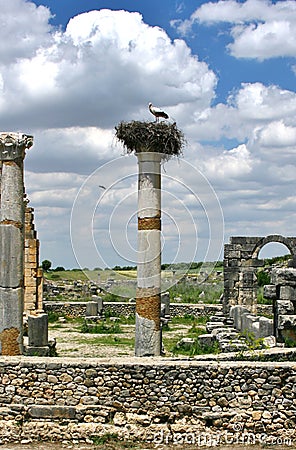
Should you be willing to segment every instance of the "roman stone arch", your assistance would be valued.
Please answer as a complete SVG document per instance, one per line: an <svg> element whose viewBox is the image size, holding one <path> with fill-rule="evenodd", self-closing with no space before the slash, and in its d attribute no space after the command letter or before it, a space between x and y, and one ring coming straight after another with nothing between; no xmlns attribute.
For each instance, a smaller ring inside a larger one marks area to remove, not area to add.
<svg viewBox="0 0 296 450"><path fill-rule="evenodd" d="M257 244L254 249L252 256L252 258L258 258L260 251L266 244L271 243L278 243L282 244L286 246L290 252L293 259L295 258L296 254L296 238L286 237L284 237L280 235L269 235L269 236L262 238Z"/></svg>
<svg viewBox="0 0 296 450"><path fill-rule="evenodd" d="M238 305L242 305L248 309L253 313L257 313L257 281L256 274L259 267L263 265L263 261L258 259L259 251L267 244L273 242L284 244L290 252L292 260L296 261L296 237L286 237L279 235L270 235L265 237L230 237L230 244L225 244L224 249L224 298L223 305L225 313L228 313L231 306Z"/></svg>

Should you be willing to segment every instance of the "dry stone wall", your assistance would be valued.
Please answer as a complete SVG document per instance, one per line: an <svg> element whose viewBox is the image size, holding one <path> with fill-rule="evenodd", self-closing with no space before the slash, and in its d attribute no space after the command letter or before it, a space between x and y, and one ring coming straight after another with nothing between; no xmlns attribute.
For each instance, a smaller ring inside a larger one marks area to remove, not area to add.
<svg viewBox="0 0 296 450"><path fill-rule="evenodd" d="M197 317L202 316L207 316L215 314L218 311L222 311L222 305L218 304L192 304L170 303L170 316L173 317L177 316L181 317L185 315L193 315ZM87 304L87 302L44 302L44 309L46 313L54 312L62 316L77 317L85 316ZM129 316L135 314L135 303L105 302L104 305L104 309L109 311L113 316ZM258 305L258 314L272 314L272 305Z"/></svg>
<svg viewBox="0 0 296 450"><path fill-rule="evenodd" d="M203 362L195 360L168 360L157 358L108 359L104 360L44 358L0 358L0 442L27 440L82 440L88 442L93 437L115 432L121 439L137 439L160 443L161 439L173 440L176 434L196 439L204 435L221 439L239 439L246 435L256 439L283 439L295 441L296 400L295 395L296 370L295 363L283 362L272 363L262 362Z"/></svg>

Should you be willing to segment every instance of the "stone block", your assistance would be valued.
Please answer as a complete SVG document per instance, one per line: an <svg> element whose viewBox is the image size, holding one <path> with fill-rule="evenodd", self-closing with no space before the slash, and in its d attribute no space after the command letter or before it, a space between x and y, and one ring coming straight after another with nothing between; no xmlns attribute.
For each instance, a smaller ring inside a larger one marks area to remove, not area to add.
<svg viewBox="0 0 296 450"><path fill-rule="evenodd" d="M228 259L228 267L232 268L236 267L238 268L240 261L238 258L231 258L233 259Z"/></svg>
<svg viewBox="0 0 296 450"><path fill-rule="evenodd" d="M224 316L222 312L221 311L221 315L215 314L217 315L211 316L210 317L209 321L212 322L222 322L224 323L225 316Z"/></svg>
<svg viewBox="0 0 296 450"><path fill-rule="evenodd" d="M254 246L254 244L256 244L263 239L263 237L255 236L256 237L250 236L233 236L235 237L230 237L230 243L233 244L239 244L243 246L244 247L247 245L252 245L252 249Z"/></svg>
<svg viewBox="0 0 296 450"><path fill-rule="evenodd" d="M238 337L238 333L235 331L222 331L218 333L217 332L216 337L217 341L227 341L225 340L231 341L236 338Z"/></svg>
<svg viewBox="0 0 296 450"><path fill-rule="evenodd" d="M270 299L275 300L277 297L276 286L274 285L265 285L263 289L263 294L266 299Z"/></svg>
<svg viewBox="0 0 296 450"><path fill-rule="evenodd" d="M217 328L213 330L211 334L214 336L217 336L218 334L225 333L236 333L237 335L237 331L233 328L229 327L219 327L221 328Z"/></svg>
<svg viewBox="0 0 296 450"><path fill-rule="evenodd" d="M237 250L230 250L228 253L228 258L233 259L238 258L239 260L241 256L241 252Z"/></svg>
<svg viewBox="0 0 296 450"><path fill-rule="evenodd" d="M91 301L86 304L86 309L85 316L90 317L97 316L98 314L98 303L95 301Z"/></svg>
<svg viewBox="0 0 296 450"><path fill-rule="evenodd" d="M277 323L278 329L288 329L296 327L296 315L279 315L278 318L278 325Z"/></svg>
<svg viewBox="0 0 296 450"><path fill-rule="evenodd" d="M200 345L204 347L207 346L211 346L215 340L215 337L211 334L203 334L198 336L198 341Z"/></svg>
<svg viewBox="0 0 296 450"><path fill-rule="evenodd" d="M207 332L210 333L215 329L218 328L224 327L224 323L222 322L207 322L206 327Z"/></svg>
<svg viewBox="0 0 296 450"><path fill-rule="evenodd" d="M285 285L296 286L296 268L288 268L284 269L277 269L272 271L271 274L271 281L273 284L280 285Z"/></svg>
<svg viewBox="0 0 296 450"><path fill-rule="evenodd" d="M170 296L169 292L165 292L161 294L161 303L165 306L164 313L165 316L169 316L170 314Z"/></svg>
<svg viewBox="0 0 296 450"><path fill-rule="evenodd" d="M176 346L178 347L176 348L188 349L192 348L192 347L195 343L195 339L191 338L182 338L181 340L177 342Z"/></svg>
<svg viewBox="0 0 296 450"><path fill-rule="evenodd" d="M100 315L101 315L103 311L103 301L102 297L96 295L92 295L92 301L97 303L97 309L98 307L97 314Z"/></svg>
<svg viewBox="0 0 296 450"><path fill-rule="evenodd" d="M285 286L280 286L280 299L283 300L296 300L296 288L288 285L283 285Z"/></svg>
<svg viewBox="0 0 296 450"><path fill-rule="evenodd" d="M33 356L44 357L49 356L49 346L39 347L30 346L26 346L25 349L25 355L28 356Z"/></svg>
<svg viewBox="0 0 296 450"><path fill-rule="evenodd" d="M242 331L247 331L253 334L256 339L260 337L259 334L259 318L252 314L243 314L242 319Z"/></svg>
<svg viewBox="0 0 296 450"><path fill-rule="evenodd" d="M272 336L274 332L274 325L273 320L265 317L259 317L259 336L260 338L264 338L270 336Z"/></svg>
<svg viewBox="0 0 296 450"><path fill-rule="evenodd" d="M28 315L28 343L30 347L43 347L48 345L48 314L41 314L37 316Z"/></svg>
<svg viewBox="0 0 296 450"><path fill-rule="evenodd" d="M238 330L242 330L242 318L243 314L249 314L249 310L246 308L240 305L235 305L230 308L229 314L231 318L233 318L234 323L234 327Z"/></svg>
<svg viewBox="0 0 296 450"><path fill-rule="evenodd" d="M268 336L264 337L263 341L263 345L269 348L273 348L276 347L276 340L275 336L269 335L271 336Z"/></svg>
<svg viewBox="0 0 296 450"><path fill-rule="evenodd" d="M0 252L1 256L0 275L0 286L6 288L12 288L20 286L23 277L22 252L23 243L21 230L15 226L11 225L0 225Z"/></svg>
<svg viewBox="0 0 296 450"><path fill-rule="evenodd" d="M227 326L232 327L234 326L234 322L233 318L228 317L228 319L227 317L224 321L224 324Z"/></svg>
<svg viewBox="0 0 296 450"><path fill-rule="evenodd" d="M224 244L224 260L227 260L229 256L230 253L235 250L235 246L234 246L230 244Z"/></svg>
<svg viewBox="0 0 296 450"><path fill-rule="evenodd" d="M74 419L75 417L76 411L74 407L62 406L52 406L34 405L29 408L28 412L29 416L33 418L48 419L60 418L61 419Z"/></svg>
<svg viewBox="0 0 296 450"><path fill-rule="evenodd" d="M294 312L294 307L293 303L289 300L280 300L276 301L276 310L278 315L284 315L293 314Z"/></svg>

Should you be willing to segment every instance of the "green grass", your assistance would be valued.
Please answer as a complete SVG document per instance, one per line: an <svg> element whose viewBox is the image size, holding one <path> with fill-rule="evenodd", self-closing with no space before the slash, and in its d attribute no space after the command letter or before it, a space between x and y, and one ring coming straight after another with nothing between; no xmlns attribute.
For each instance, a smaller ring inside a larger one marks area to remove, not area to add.
<svg viewBox="0 0 296 450"><path fill-rule="evenodd" d="M108 335L109 334L105 335L88 337L82 337L79 339L74 341L77 343L92 345L112 346L125 347L134 347L134 338L131 339L118 336Z"/></svg>
<svg viewBox="0 0 296 450"><path fill-rule="evenodd" d="M218 303L220 297L223 291L223 283L221 282L214 284L198 284L185 281L182 281L173 286L169 289L171 301L173 303L177 297L181 297L181 303ZM204 292L204 296L200 297L200 293Z"/></svg>
<svg viewBox="0 0 296 450"><path fill-rule="evenodd" d="M175 355L193 356L201 354L217 353L219 349L218 345L215 342L212 346L206 347L200 345L198 341L198 336L202 334L207 333L204 326L208 319L205 315L197 318L192 315L187 315L183 317L174 317L169 324L169 332L173 332L175 333L171 338L168 333L164 330L163 336L163 344L166 351ZM195 344L190 348L180 348L177 344L181 339L187 337L195 339ZM178 325L186 325L191 327L184 333L184 328L180 328L181 333L178 333Z"/></svg>
<svg viewBox="0 0 296 450"><path fill-rule="evenodd" d="M91 436L90 438L93 442L94 445L101 445L105 444L109 442L118 442L119 440L118 434L114 433L107 433L101 436Z"/></svg>
<svg viewBox="0 0 296 450"><path fill-rule="evenodd" d="M191 348L184 348L177 346L177 342L172 345L170 349L170 352L174 355L194 356L208 354L216 354L220 352L220 350L218 342L216 340L212 345L208 346L200 345L200 344L197 338L196 337L195 342ZM185 337L189 337L191 336L187 336ZM201 333L202 334L205 332Z"/></svg>
<svg viewBox="0 0 296 450"><path fill-rule="evenodd" d="M46 314L48 314L48 322L49 324L54 323L58 321L59 317L61 317L61 315L55 312L51 311L50 311Z"/></svg>
<svg viewBox="0 0 296 450"><path fill-rule="evenodd" d="M263 291L264 287L262 286L258 288L257 295L257 303L260 304L272 305L273 302L272 299L266 299L263 294Z"/></svg>
<svg viewBox="0 0 296 450"><path fill-rule="evenodd" d="M193 315L186 314L183 316L172 317L171 321L169 322L172 324L179 324L190 325L194 323L199 324L201 325L206 324L209 319L209 317L207 316L202 316L196 317Z"/></svg>
<svg viewBox="0 0 296 450"><path fill-rule="evenodd" d="M88 324L85 320L80 329L81 334L82 333L103 334L111 334L122 333L122 330L118 322L112 322L102 321L98 323L92 324Z"/></svg>
<svg viewBox="0 0 296 450"><path fill-rule="evenodd" d="M198 326L197 323L193 323L192 327L188 330L188 333L189 337L194 337L198 336L202 334L205 334L206 331L204 326Z"/></svg>

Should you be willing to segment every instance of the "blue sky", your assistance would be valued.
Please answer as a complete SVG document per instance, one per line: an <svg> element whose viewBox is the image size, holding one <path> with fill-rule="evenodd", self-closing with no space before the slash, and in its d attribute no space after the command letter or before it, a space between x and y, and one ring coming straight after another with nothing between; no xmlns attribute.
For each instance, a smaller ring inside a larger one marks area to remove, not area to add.
<svg viewBox="0 0 296 450"><path fill-rule="evenodd" d="M295 235L296 203L295 191L296 109L296 2L289 0L278 1L258 0L189 1L173 0L152 1L46 0L42 1L0 0L0 118L3 130L19 130L34 134L35 144L27 153L25 168L26 189L35 210L35 221L41 243L41 259L49 259L56 265L89 267L120 264L134 265L136 238L136 157L123 155L123 151L114 139L114 127L122 120L153 120L147 107L149 101L164 108L184 133L188 142L182 163L168 162L163 170L164 262L222 258L221 249L232 235L249 235L264 236L270 234ZM104 192L96 188L100 183L108 187ZM125 229L125 246L119 241ZM128 224L122 223L123 216Z"/></svg>

